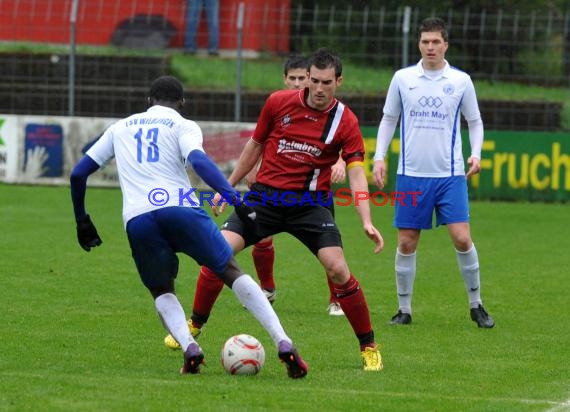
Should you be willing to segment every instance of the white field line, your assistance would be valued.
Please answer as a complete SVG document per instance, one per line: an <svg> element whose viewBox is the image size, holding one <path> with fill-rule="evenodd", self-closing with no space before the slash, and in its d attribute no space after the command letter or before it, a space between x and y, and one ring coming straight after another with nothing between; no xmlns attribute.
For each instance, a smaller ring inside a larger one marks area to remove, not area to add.
<svg viewBox="0 0 570 412"><path fill-rule="evenodd" d="M570 399L563 401L558 401L546 399L533 399L501 397L469 396L462 395L458 396L453 396L437 394L425 394L427 393L418 394L407 392L392 392L382 391L380 392L375 390L371 391L357 390L343 390L342 393L369 396L377 395L381 397L389 396L395 398L414 398L419 399L423 398L430 399L463 400L469 400L475 402L511 403L527 404L532 405L549 405L553 407L547 411L551 411L561 412L566 410L570 410ZM311 392L324 392L328 393L332 390L324 389L319 389L311 388ZM290 388L294 390L302 388Z"/></svg>
<svg viewBox="0 0 570 412"><path fill-rule="evenodd" d="M570 411L570 399L569 399L564 402L560 403L559 403L555 405L551 408L546 411L547 412L555 412Z"/></svg>
<svg viewBox="0 0 570 412"><path fill-rule="evenodd" d="M428 399L439 399L463 401L468 400L475 402L481 402L521 404L551 406L545 412L559 412L570 411L570 399L563 401L555 401L547 399L534 399L499 397L471 396L453 396L437 394L417 394L409 392L392 392L373 390L353 390L319 389L312 387L300 387L288 387L289 392L302 392L313 393L317 392L326 393L341 393L345 395L354 395L372 397L381 399L382 397ZM22 371L22 372L0 372L0 376L10 377L11 376L45 379L44 375L38 373ZM185 385L187 380L182 379L177 381L169 378L163 379L141 379L148 383L153 382L160 384L168 383L168 385ZM80 376L83 381L94 381L105 380L108 378L98 377L90 377ZM64 380L77 379L71 375L63 374L65 375L50 374L51 377L58 377ZM115 377L112 379L124 380L129 382L133 382L133 377ZM264 392L261 386L259 392Z"/></svg>

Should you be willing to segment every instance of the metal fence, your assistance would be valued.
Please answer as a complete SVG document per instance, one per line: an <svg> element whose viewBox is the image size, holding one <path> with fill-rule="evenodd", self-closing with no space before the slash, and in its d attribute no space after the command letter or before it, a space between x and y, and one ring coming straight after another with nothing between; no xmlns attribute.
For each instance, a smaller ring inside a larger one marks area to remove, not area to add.
<svg viewBox="0 0 570 412"><path fill-rule="evenodd" d="M70 72L76 81L74 106L76 115L121 116L139 107L127 100L143 96L150 77L167 70L168 56L177 51L183 52L186 0L77 1L77 14L72 14L74 0L0 0L0 58L0 113L67 114ZM332 47L346 61L394 70L419 58L414 29L425 16L438 15L448 22L450 29L449 60L456 66L470 73L474 79L489 79L570 88L570 10L524 12L515 10L475 13L469 9L437 11L414 8L407 14L404 6L394 10L385 8L341 6L292 7L288 0L244 1L243 55L249 58L279 56L292 52L308 53L321 46ZM8 51L13 44L68 45L73 38L79 44L108 49L109 44L129 49L150 47L164 51L162 57L114 57L78 56L70 61L68 52L37 55L38 47L32 47L36 54ZM220 51L222 57L235 57L237 44L236 25L240 0L220 0ZM534 115L544 114L543 118L523 128L541 130L560 129L560 113L563 105L542 105L529 108ZM228 115L204 95L201 115L202 120L234 120L233 103L229 106ZM376 99L354 99L357 111L362 113L364 123L376 123L381 96ZM242 96L241 103L245 121L253 121L264 96ZM504 120L508 127L520 126L520 120L509 120L509 116L524 114L524 109L498 106L489 116ZM206 52L207 29L204 15L198 35L199 53ZM403 31L408 16L411 30L408 34ZM212 93L212 100L221 101L220 96Z"/></svg>
<svg viewBox="0 0 570 412"><path fill-rule="evenodd" d="M506 12L501 10L491 13L485 11L474 13L468 8L458 10L450 9L438 14L435 10L410 9L409 22L411 29L409 36L404 36L405 6L394 10L365 8L359 9L348 6L342 9L332 5L325 8L316 6L309 10L301 6L292 11L290 41L291 48L298 48L303 52L324 44L333 46L345 56L358 61L396 68L419 59L415 29L423 18L433 15L443 18L448 23L450 38L448 57L455 65L470 73L475 78L526 82L547 85L570 85L570 8L564 11L545 10L524 13L517 10Z"/></svg>

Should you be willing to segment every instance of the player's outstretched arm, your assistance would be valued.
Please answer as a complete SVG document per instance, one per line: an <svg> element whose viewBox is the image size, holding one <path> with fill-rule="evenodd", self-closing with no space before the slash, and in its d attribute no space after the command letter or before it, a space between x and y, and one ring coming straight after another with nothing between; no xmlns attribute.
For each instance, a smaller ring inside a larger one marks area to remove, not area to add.
<svg viewBox="0 0 570 412"><path fill-rule="evenodd" d="M213 189L225 196L228 200L235 201L237 196L237 192L225 177L214 162L201 150L192 150L187 158L188 161L192 166L194 170L200 178Z"/></svg>
<svg viewBox="0 0 570 412"><path fill-rule="evenodd" d="M222 206L216 211L216 207L221 198L220 194L234 206L236 212L246 225L254 225L255 213L248 205L239 202L239 194L233 187L215 164L205 153L199 150L193 150L188 156L188 160L198 175L211 187L218 192L214 198L212 208L214 214L217 215L223 211ZM221 203L225 206L228 203Z"/></svg>
<svg viewBox="0 0 570 412"><path fill-rule="evenodd" d="M212 200L211 207L212 213L216 216L220 215L224 210L227 203L222 203L221 206L219 204L222 198L229 202L235 206L238 197L238 193L228 181L213 161L203 152L199 150L194 150L188 155L187 160L192 166L194 170L204 181L208 185L217 192Z"/></svg>
<svg viewBox="0 0 570 412"><path fill-rule="evenodd" d="M355 207L362 222L364 231L368 238L372 240L376 245L374 252L378 253L384 248L384 241L382 236L379 231L375 227L372 222L370 209L368 183L365 174L363 166L359 165L350 166L349 164L348 171L349 181Z"/></svg>
<svg viewBox="0 0 570 412"><path fill-rule="evenodd" d="M231 184L235 185L245 177L259 161L263 150L263 145L255 142L251 138L244 147L236 165L236 166L228 179Z"/></svg>
<svg viewBox="0 0 570 412"><path fill-rule="evenodd" d="M70 181L70 189L76 223L76 229L78 242L85 251L89 252L91 248L96 247L102 244L102 240L98 234L96 229L85 209L85 204L86 184L88 176L99 169L99 165L90 157L85 155L77 164L71 172Z"/></svg>

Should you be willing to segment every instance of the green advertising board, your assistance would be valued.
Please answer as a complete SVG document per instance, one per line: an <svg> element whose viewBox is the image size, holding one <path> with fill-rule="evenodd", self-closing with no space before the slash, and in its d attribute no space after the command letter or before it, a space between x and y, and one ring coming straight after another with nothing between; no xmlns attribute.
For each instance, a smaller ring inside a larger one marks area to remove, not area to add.
<svg viewBox="0 0 570 412"><path fill-rule="evenodd" d="M532 132L486 131L482 149L481 172L469 180L469 193L471 198L478 199L548 201L570 201L570 132ZM363 127L362 131L365 141L367 156L365 165L369 182L373 185L372 176L373 158L375 150L377 128ZM388 179L385 191L393 190L395 175L400 149L399 138L395 137L392 141L387 156ZM462 132L464 155L467 160L470 148L467 131Z"/></svg>

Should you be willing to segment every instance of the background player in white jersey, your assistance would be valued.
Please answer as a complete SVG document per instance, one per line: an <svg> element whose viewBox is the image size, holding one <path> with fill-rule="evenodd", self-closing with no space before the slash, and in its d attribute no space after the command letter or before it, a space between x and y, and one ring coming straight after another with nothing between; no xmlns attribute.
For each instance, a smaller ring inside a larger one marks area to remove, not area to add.
<svg viewBox="0 0 570 412"><path fill-rule="evenodd" d="M420 25L418 31L418 44L422 59L415 65L396 72L390 84L378 132L373 174L377 185L383 189L386 170L384 158L400 116L400 153L396 181L396 191L404 193L410 191L420 192L417 205L396 203L395 225L398 229L398 246L395 259L396 280L399 310L391 320L391 324L409 324L412 320L412 300L413 286L416 273L416 251L422 229L431 229L434 209L436 216L436 225L445 224L455 248L460 271L463 277L468 296L471 318L480 328L493 328L494 322L483 307L480 292L480 276L478 256L470 234L468 198L466 178L480 172L480 161L483 138L483 128L473 83L468 75L450 66L444 57L448 47L448 33L444 21L438 18L427 18ZM466 174L462 152L460 130L460 111L468 123L471 155L468 159L469 169Z"/></svg>
<svg viewBox="0 0 570 412"><path fill-rule="evenodd" d="M102 243L97 231L85 209L86 182L89 175L114 156L116 161L123 198L123 219L134 261L142 281L153 297L156 309L163 324L181 345L184 352L184 362L180 373L199 373L204 354L190 333L184 311L175 293L175 281L178 271L178 253L183 253L210 267L257 319L268 332L278 348L280 357L290 371L290 362L295 362L294 367L304 364L282 326L277 316L257 283L240 269L228 244L211 218L201 207L188 178L184 163L191 165L199 176L217 192L227 193L235 200L238 194L202 149L202 131L195 122L183 118L179 112L184 102L183 87L177 79L165 75L152 82L149 97L150 107L147 111L135 114L110 126L74 168L71 174L71 191L79 243L86 252ZM244 204L235 207L239 217L251 210Z"/></svg>

